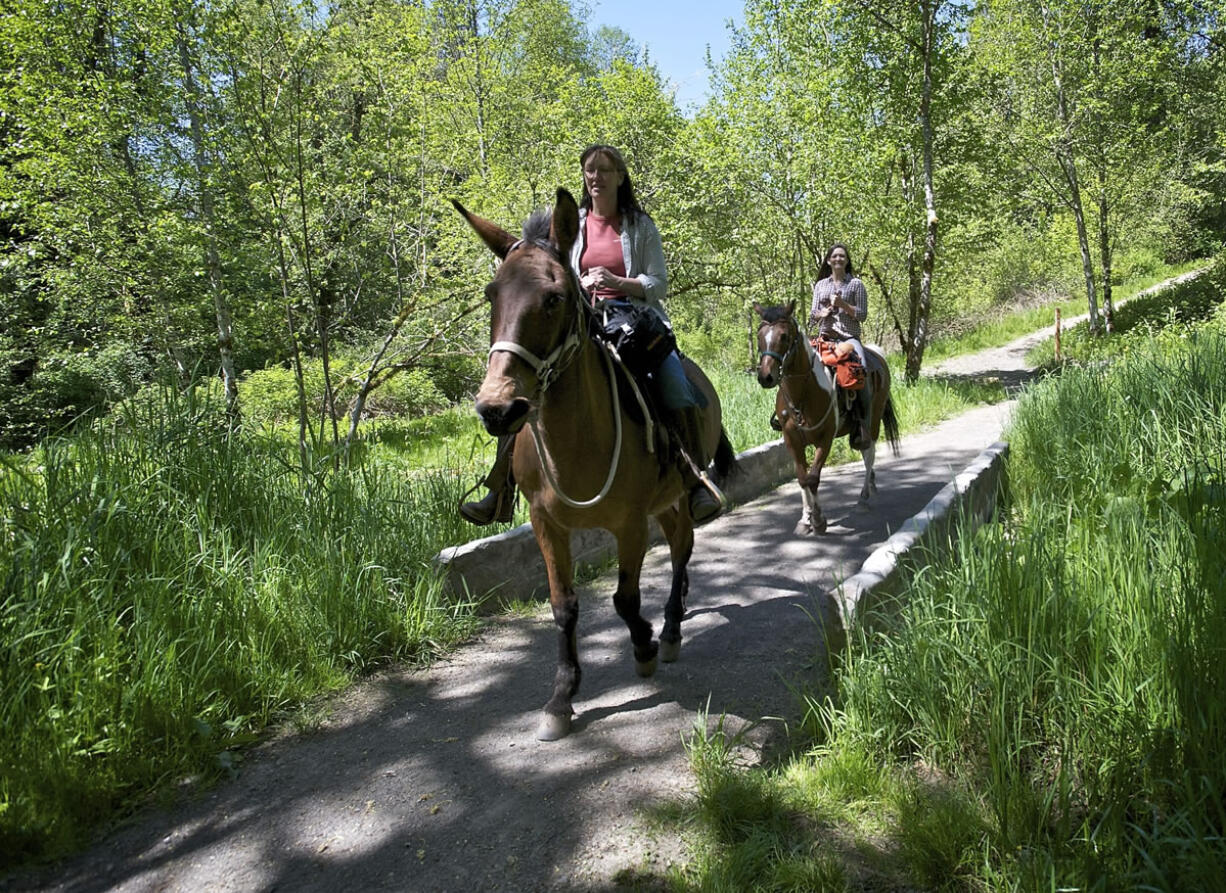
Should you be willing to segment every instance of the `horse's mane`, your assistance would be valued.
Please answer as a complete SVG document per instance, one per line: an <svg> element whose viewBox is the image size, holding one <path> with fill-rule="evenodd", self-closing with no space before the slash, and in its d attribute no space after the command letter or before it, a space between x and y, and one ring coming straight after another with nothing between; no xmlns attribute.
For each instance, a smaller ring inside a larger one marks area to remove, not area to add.
<svg viewBox="0 0 1226 893"><path fill-rule="evenodd" d="M763 320L768 323L775 323L780 321L787 316L788 308L784 305L774 305L762 309L761 314Z"/></svg>

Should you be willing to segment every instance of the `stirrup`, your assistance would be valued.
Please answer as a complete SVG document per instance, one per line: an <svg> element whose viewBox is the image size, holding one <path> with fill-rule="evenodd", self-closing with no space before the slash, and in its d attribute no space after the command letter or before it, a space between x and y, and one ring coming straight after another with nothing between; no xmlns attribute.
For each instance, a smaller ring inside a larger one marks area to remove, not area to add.
<svg viewBox="0 0 1226 893"><path fill-rule="evenodd" d="M728 498L712 480L704 473L699 476L698 482L689 490L688 497L691 516L692 520L695 525L701 524L719 517L730 505Z"/></svg>
<svg viewBox="0 0 1226 893"><path fill-rule="evenodd" d="M466 502L460 505L459 512L469 522L478 526L485 526L496 521L502 523L510 522L513 518L516 493L514 486L489 491L483 499L473 502Z"/></svg>

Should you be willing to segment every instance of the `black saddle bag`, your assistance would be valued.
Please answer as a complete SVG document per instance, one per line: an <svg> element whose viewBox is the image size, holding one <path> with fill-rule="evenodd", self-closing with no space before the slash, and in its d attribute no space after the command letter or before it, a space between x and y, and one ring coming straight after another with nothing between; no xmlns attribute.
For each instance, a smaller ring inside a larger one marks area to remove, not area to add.
<svg viewBox="0 0 1226 893"><path fill-rule="evenodd" d="M637 378L654 372L677 346L671 325L660 313L650 307L621 300L607 300L598 307L601 337L613 347L624 364Z"/></svg>

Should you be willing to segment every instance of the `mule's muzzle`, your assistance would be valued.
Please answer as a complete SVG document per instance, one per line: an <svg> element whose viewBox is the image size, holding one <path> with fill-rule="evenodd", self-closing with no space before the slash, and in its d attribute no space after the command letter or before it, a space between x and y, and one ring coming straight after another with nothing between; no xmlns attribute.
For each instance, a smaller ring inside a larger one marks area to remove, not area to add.
<svg viewBox="0 0 1226 893"><path fill-rule="evenodd" d="M499 436L516 433L521 429L528 418L531 407L530 401L523 398L516 398L506 402L485 402L478 400L475 405L475 409L487 432L492 435Z"/></svg>

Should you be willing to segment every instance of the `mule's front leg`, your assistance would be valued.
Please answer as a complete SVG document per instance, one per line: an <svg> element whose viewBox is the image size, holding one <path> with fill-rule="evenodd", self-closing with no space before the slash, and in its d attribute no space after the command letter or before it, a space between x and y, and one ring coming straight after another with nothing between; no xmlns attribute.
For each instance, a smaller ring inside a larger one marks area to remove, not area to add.
<svg viewBox="0 0 1226 893"><path fill-rule="evenodd" d="M579 609L578 598L573 586L572 563L569 532L550 522L533 510L531 520L547 571L552 612L558 629L557 640L558 656L552 694L544 709L544 714L538 727L537 738L543 741L557 740L569 734L573 710L572 701L579 688L581 673L577 652L577 624Z"/></svg>
<svg viewBox="0 0 1226 893"><path fill-rule="evenodd" d="M665 619L660 638L660 658L665 662L674 662L679 658L681 643L681 625L685 611L685 600L689 589L688 564L693 550L694 538L692 522L687 508L672 508L656 517L669 543L672 569L672 580L669 599L665 608ZM681 505L686 505L683 498Z"/></svg>
<svg viewBox="0 0 1226 893"><path fill-rule="evenodd" d="M636 521L631 521L617 533L619 565L618 587L614 597L614 607L629 629L634 651L636 671L640 676L649 677L655 673L658 647L654 640L651 624L641 616L640 574L647 545L647 523L645 517Z"/></svg>

